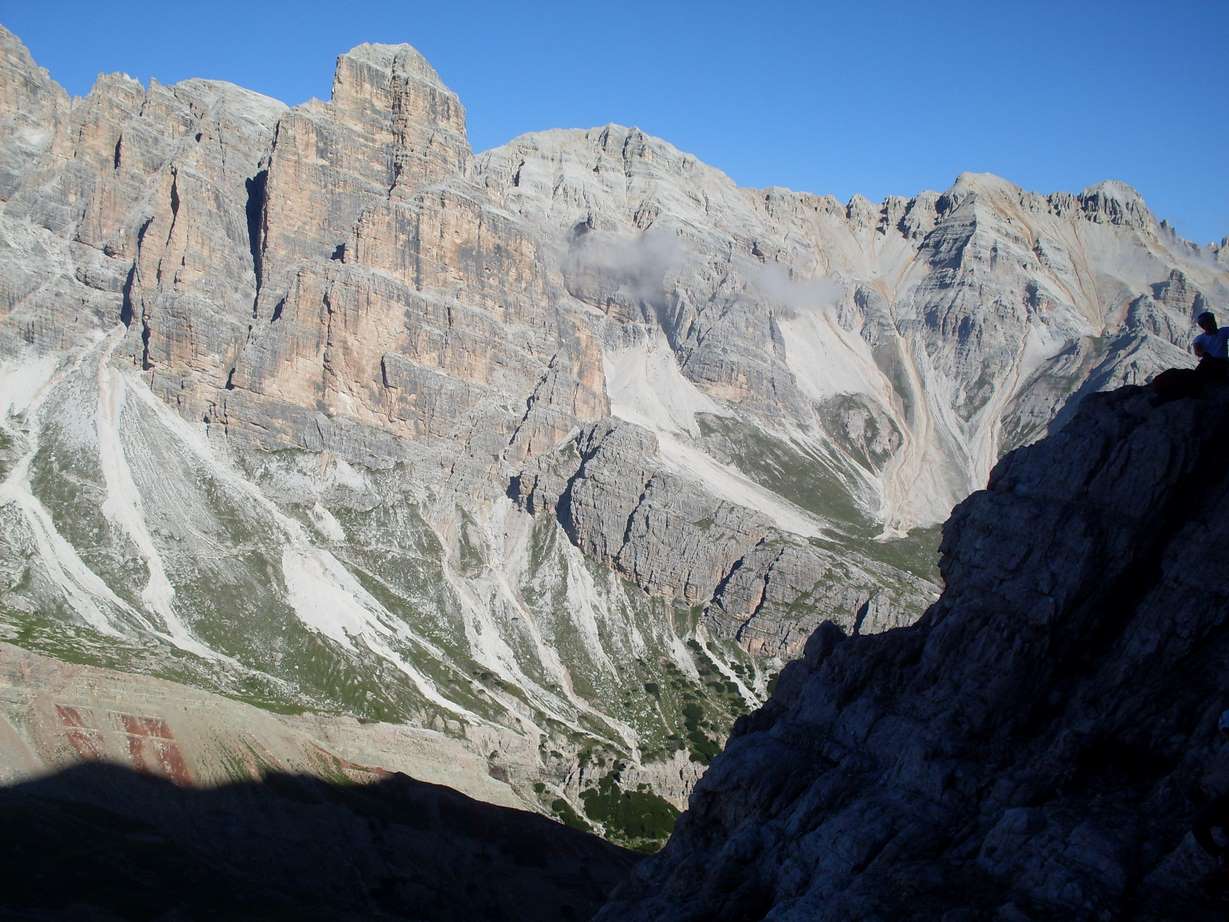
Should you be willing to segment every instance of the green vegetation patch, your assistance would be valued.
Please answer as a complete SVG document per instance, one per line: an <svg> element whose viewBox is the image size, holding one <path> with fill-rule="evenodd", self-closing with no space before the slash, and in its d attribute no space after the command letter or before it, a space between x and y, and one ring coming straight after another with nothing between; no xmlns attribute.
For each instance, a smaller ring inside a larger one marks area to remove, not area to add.
<svg viewBox="0 0 1229 922"><path fill-rule="evenodd" d="M601 777L597 787L583 791L580 795L586 816L603 827L607 838L639 851L649 853L658 851L668 838L680 813L675 807L657 795L644 790L629 791L617 786L618 771Z"/></svg>
<svg viewBox="0 0 1229 922"><path fill-rule="evenodd" d="M562 823L568 827L589 833L593 833L593 829L572 807L567 801L561 798L557 798L552 801L550 807L553 815Z"/></svg>

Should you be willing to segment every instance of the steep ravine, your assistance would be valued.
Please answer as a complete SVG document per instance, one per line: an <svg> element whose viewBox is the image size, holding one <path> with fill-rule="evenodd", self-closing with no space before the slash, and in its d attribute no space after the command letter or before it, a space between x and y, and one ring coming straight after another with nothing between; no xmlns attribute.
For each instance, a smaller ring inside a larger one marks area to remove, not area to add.
<svg viewBox="0 0 1229 922"><path fill-rule="evenodd" d="M1207 798L1229 788L1229 747L1215 731L1229 672L1229 590L1218 565L1229 537L1229 385L1164 403L1151 389L1132 386L1088 398L1063 431L1002 459L986 488L959 505L945 527L940 564L947 588L919 623L878 635L849 637L825 624L809 639L804 659L786 667L768 704L742 720L698 786L665 851L641 865L598 916L600 920L1046 919L1221 919L1225 908L1205 901L1198 881L1211 867L1189 834L1194 813Z"/></svg>

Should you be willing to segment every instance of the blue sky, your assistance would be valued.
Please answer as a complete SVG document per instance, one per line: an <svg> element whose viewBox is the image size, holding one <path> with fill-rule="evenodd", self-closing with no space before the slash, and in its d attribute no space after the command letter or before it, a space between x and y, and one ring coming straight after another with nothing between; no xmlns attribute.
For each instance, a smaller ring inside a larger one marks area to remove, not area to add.
<svg viewBox="0 0 1229 922"><path fill-rule="evenodd" d="M84 95L98 72L123 70L144 81L204 76L229 80L295 104L313 95L327 99L335 55L361 41L410 42L426 55L468 108L471 142L480 151L527 131L618 122L637 125L722 169L744 186L779 185L846 198L857 191L872 199L947 187L962 170L991 171L1036 191L1078 190L1103 178L1120 178L1137 187L1155 211L1196 242L1229 235L1229 2L995 2L717 2L710 3L592 2L258 2L164 3L0 0L0 18L71 93Z"/></svg>

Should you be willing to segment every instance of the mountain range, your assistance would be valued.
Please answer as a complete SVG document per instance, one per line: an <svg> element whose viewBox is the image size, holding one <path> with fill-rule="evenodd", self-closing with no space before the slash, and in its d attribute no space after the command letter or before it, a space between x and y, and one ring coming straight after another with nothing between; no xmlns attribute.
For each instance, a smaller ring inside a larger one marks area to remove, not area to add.
<svg viewBox="0 0 1229 922"><path fill-rule="evenodd" d="M938 526L1009 451L1076 422L1086 396L1186 363L1193 316L1229 297L1229 248L1182 241L1129 186L1111 180L1079 193L1029 193L994 175L962 174L948 190L880 202L744 187L664 141L623 126L532 133L480 154L468 146L463 105L411 46L362 45L338 57L331 99L291 106L224 82L191 79L171 86L103 74L86 97L72 98L0 27L0 675L1 777L11 780L83 758L109 756L189 782L240 781L272 769L358 777L399 770L493 803L530 808L643 850L658 846L738 716L757 707L821 622L860 636L914 623L939 596Z"/></svg>

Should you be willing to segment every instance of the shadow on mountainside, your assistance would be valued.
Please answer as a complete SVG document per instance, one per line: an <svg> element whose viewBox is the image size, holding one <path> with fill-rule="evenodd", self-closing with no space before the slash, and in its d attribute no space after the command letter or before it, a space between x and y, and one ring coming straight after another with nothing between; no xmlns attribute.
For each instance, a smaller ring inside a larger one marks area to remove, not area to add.
<svg viewBox="0 0 1229 922"><path fill-rule="evenodd" d="M0 892L0 916L6 919L171 920L220 919L587 920L639 858L603 841L528 812L486 804L449 789L398 775L370 784L335 784L304 776L281 775L209 789L184 787L110 763L83 763L47 777L0 789L0 829L6 845Z"/></svg>

